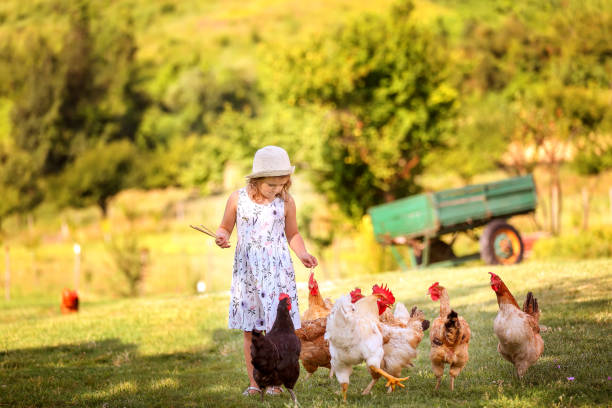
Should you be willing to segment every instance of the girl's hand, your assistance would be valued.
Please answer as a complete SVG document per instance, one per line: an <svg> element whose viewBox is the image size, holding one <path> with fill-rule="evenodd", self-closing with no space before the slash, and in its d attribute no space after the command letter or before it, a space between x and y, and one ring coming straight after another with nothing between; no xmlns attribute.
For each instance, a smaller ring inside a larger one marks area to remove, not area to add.
<svg viewBox="0 0 612 408"><path fill-rule="evenodd" d="M306 252L299 256L300 261L302 262L304 266L308 268L312 268L318 265L318 263L317 259L313 256Z"/></svg>
<svg viewBox="0 0 612 408"><path fill-rule="evenodd" d="M217 237L215 240L215 242L219 247L224 248L228 248L232 245L229 244L229 234L225 231L221 229L218 229L216 233Z"/></svg>

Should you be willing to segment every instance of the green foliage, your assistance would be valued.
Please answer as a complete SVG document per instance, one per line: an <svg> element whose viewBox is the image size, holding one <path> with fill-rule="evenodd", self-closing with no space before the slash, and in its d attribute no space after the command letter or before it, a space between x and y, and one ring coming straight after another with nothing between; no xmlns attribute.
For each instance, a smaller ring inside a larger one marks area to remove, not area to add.
<svg viewBox="0 0 612 408"><path fill-rule="evenodd" d="M584 231L579 234L571 234L553 238L539 240L534 244L533 255L535 259L583 259L606 258L612 257L612 229L608 228L598 228Z"/></svg>
<svg viewBox="0 0 612 408"><path fill-rule="evenodd" d="M456 173L464 182L499 165L508 141L532 141L536 129L578 145L577 171L592 174L608 167L592 149L581 149L591 133L604 140L612 127L609 91L612 63L609 36L612 8L604 0L502 2L431 0L415 2L385 0L378 2L332 0L307 6L288 3L250 2L244 5L186 0L178 4L165 0L124 0L115 2L36 0L5 0L0 8L0 140L9 143L4 150L31 153L22 187L0 186L17 205L7 204L3 213L29 211L42 199L50 199L48 177L58 177L80 154L101 144L128 138L142 151L142 188L193 187L205 194L218 191L228 161L247 168L254 151L266 143L285 146L300 170L310 173L313 183L355 221L369 205L419 192L418 176L424 173Z"/></svg>
<svg viewBox="0 0 612 408"><path fill-rule="evenodd" d="M590 134L580 144L573 161L573 167L578 174L589 176L590 175L598 175L607 170L612 169L612 135L598 135Z"/></svg>
<svg viewBox="0 0 612 408"><path fill-rule="evenodd" d="M299 44L289 43L277 54L270 54L261 79L264 92L275 100L299 107L314 105L325 112L326 120L316 143L320 148L310 158L315 185L348 215L358 220L369 206L419 191L413 178L422 171L422 160L429 150L439 146L441 137L452 128L451 120L457 94L447 81L443 40L420 28L409 18L411 3L400 2L390 17L365 16L340 27L332 33L314 37Z"/></svg>
<svg viewBox="0 0 612 408"><path fill-rule="evenodd" d="M142 284L145 277L144 273L148 262L148 251L142 247L136 235L132 233L123 234L122 238L114 237L108 246L108 250L114 261L117 269L125 280L126 288L117 289L117 293L128 296L135 296L140 294Z"/></svg>
<svg viewBox="0 0 612 408"><path fill-rule="evenodd" d="M0 143L0 195L2 198L0 201L0 227L5 218L12 214L27 213L37 206L43 199L43 190L38 175L36 164L29 153L17 148L11 147Z"/></svg>
<svg viewBox="0 0 612 408"><path fill-rule="evenodd" d="M445 134L443 140L443 145L439 148L432 151L426 158L425 165L428 173L439 175L453 173L459 176L465 184L470 184L474 177L496 170L499 165L499 158L507 148L509 139L514 127L513 119L514 113L513 107L500 95L491 94L486 97L465 99L459 108L456 132Z"/></svg>
<svg viewBox="0 0 612 408"><path fill-rule="evenodd" d="M102 144L86 151L67 167L66 171L54 181L56 188L56 199L60 204L81 207L96 205L101 209L103 214L106 215L109 199L122 190L133 186L140 185L142 174L138 166L137 154L133 145L127 141L118 141L107 144Z"/></svg>

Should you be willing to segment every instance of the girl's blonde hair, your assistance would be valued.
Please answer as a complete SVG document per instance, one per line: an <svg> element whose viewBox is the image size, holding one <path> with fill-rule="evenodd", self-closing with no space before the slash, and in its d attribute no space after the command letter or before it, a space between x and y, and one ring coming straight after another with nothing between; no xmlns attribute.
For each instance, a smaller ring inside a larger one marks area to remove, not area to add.
<svg viewBox="0 0 612 408"><path fill-rule="evenodd" d="M268 178L281 177L286 177L284 176L276 176L272 177L267 177L249 178L247 185L247 189L249 196L252 200L256 202L260 201L264 199L263 195L261 195L259 188L264 179ZM291 186L291 177L287 176L289 177L287 181L284 185L280 193L275 196L282 198L286 203L289 197L289 190Z"/></svg>

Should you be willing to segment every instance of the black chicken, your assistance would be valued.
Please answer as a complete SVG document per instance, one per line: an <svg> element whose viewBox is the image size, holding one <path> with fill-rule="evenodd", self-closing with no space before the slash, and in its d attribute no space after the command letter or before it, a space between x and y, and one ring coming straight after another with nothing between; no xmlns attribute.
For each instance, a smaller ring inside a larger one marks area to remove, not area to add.
<svg viewBox="0 0 612 408"><path fill-rule="evenodd" d="M300 371L299 358L301 347L300 341L296 335L293 323L289 314L291 307L291 300L287 294L282 293L279 297L276 319L271 329L265 336L254 330L252 339L251 350L252 363L254 368L253 373L255 381L262 391L261 395L263 400L266 388L283 385L290 394L295 405L297 405L297 400L293 388L299 376Z"/></svg>

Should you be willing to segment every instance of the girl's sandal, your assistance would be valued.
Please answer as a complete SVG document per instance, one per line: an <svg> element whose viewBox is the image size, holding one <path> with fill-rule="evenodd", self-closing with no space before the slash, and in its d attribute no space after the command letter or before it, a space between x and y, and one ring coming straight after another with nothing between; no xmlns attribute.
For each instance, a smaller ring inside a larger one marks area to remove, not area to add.
<svg viewBox="0 0 612 408"><path fill-rule="evenodd" d="M283 389L280 387L270 387L266 389L266 394L275 396L280 394L283 393Z"/></svg>
<svg viewBox="0 0 612 408"><path fill-rule="evenodd" d="M242 394L246 396L250 396L254 395L261 394L261 390L259 388L252 386L250 386L245 389Z"/></svg>

